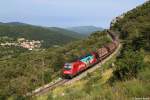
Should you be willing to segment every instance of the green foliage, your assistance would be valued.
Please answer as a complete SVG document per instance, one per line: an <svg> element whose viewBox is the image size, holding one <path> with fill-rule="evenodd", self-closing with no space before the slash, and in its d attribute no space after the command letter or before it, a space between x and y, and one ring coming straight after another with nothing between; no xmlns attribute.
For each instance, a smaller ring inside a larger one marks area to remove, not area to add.
<svg viewBox="0 0 150 100"><path fill-rule="evenodd" d="M49 94L47 100L53 100L52 94Z"/></svg>
<svg viewBox="0 0 150 100"><path fill-rule="evenodd" d="M150 50L150 33L149 35L150 29L150 19L149 21L150 13L149 15L150 7L150 3L148 0L148 2L132 10L125 14L124 18L123 18L116 22L114 26L110 28L112 28L112 29L120 32L121 34L120 33L121 38L125 40L125 42L119 58L118 58L116 63L117 67L115 73L114 71L114 76L122 80L135 77L138 73L140 69L144 66L143 55L143 53L139 51L141 51L141 49L144 49L148 51Z"/></svg>
<svg viewBox="0 0 150 100"><path fill-rule="evenodd" d="M29 51L26 49L21 47L13 46L0 46L0 60L3 60L17 57L17 56L21 54L19 53L23 53Z"/></svg>
<svg viewBox="0 0 150 100"><path fill-rule="evenodd" d="M116 64L117 67L115 73L114 71L114 76L118 79L122 80L131 78L136 77L136 76L141 68L144 66L144 55L141 51L143 50L141 49L147 50L149 53L150 47L150 12L149 14L150 8L150 1L147 1L146 3L126 13L123 18L117 21L114 26L111 27L111 29L115 30L120 32L120 37L125 40L124 41L123 49L120 54L120 57L118 57Z"/></svg>
<svg viewBox="0 0 150 100"><path fill-rule="evenodd" d="M150 70L149 65L150 67L150 63L147 63L142 66L143 68L138 73L136 79L135 78L131 80L121 81L115 80L112 85L107 82L102 84L102 78L106 76L104 76L99 75L101 74L99 70L98 70L94 72L90 73L90 79L88 76L81 80L70 85L69 85L62 87L58 87L56 90L58 91L52 91L53 93L53 95L50 91L50 95L54 97L54 96L56 97L51 99L54 100L106 100L127 100L134 99L134 97L144 97L146 98L150 96L149 94L150 92L149 76ZM107 62L108 64L103 65L105 66L110 66L112 62L116 62L114 61L118 59L113 58L111 62ZM44 95L43 95L41 100L47 100L43 98L46 96ZM62 96L62 93L66 94ZM108 68L109 70L109 67L107 67L106 72ZM39 100L38 98L37 100Z"/></svg>
<svg viewBox="0 0 150 100"><path fill-rule="evenodd" d="M106 43L112 41L108 38L106 33L97 32L93 35L88 37L87 39L74 42L70 43L63 47L55 47L44 50L25 52L18 54L20 55L15 56L10 59L4 59L0 61L0 72L1 70L0 77L1 77L0 84L0 97L3 98L22 96L28 92L30 92L36 88L45 84L46 84L59 77L61 77L61 71L62 67L65 62L70 62L76 58L78 58L85 54L90 52L91 51L95 50L100 47Z"/></svg>
<svg viewBox="0 0 150 100"><path fill-rule="evenodd" d="M18 56L19 55L21 54L19 53L23 53L29 51L27 49L17 46L12 45L10 46L6 45L8 46L1 46L1 43L16 43L16 40L12 38L5 36L1 37L0 38L0 60L2 60L14 58Z"/></svg>
<svg viewBox="0 0 150 100"><path fill-rule="evenodd" d="M132 46L124 45L124 47L121 52L119 57L118 57L116 62L115 63L116 67L114 72L112 73L114 73L114 77L111 78L114 80L118 79L120 80L133 79L131 78L136 77L137 73L141 70L144 64L144 58L142 52L136 51L135 51L130 47Z"/></svg>
<svg viewBox="0 0 150 100"><path fill-rule="evenodd" d="M43 41L42 43L42 47L51 47L55 45L62 45L75 40L81 39L81 37L85 37L84 36L74 32L68 31L64 29L58 29L60 28L55 29L55 28L50 29L42 27L41 27L30 25L25 24L25 25L8 24L0 24L0 37L5 36L13 38L15 41L18 38L24 38L28 40L38 40Z"/></svg>
<svg viewBox="0 0 150 100"><path fill-rule="evenodd" d="M136 8L128 12L123 16L125 17L121 19L116 22L114 26L111 27L112 30L115 30L120 32L121 33L120 36L122 39L125 39L129 41L129 40L133 42L133 45L135 49L138 49L143 48L147 50L150 50L150 12L149 14L150 8L150 1L147 1L147 2L143 4L143 5Z"/></svg>
<svg viewBox="0 0 150 100"><path fill-rule="evenodd" d="M137 77L138 79L143 81L146 82L150 82L150 77L149 79L150 75L150 66L149 68L150 64L150 63L146 63L144 66L144 68L138 73Z"/></svg>
<svg viewBox="0 0 150 100"><path fill-rule="evenodd" d="M145 54L144 56L143 49L148 52L150 51L150 12L149 14L150 8L150 1L147 1L146 3L132 10L125 14L124 18L121 19L117 21L113 27L110 28L112 29L120 32L120 37L124 40L124 44L121 52L118 58L117 58L115 71L114 72L113 71L114 75L110 80L110 83L114 86L118 85L120 87L124 87L124 88L121 94L120 92L119 95L123 94L124 96L125 94L129 97L141 97L145 96L145 97L149 96L150 86L148 83L149 83L149 72L150 74L149 68L150 64L146 62L145 63L143 57L148 55L150 54ZM118 79L121 80L122 80L121 83L118 83ZM128 79L135 79L136 77L136 80L127 80ZM127 81L123 81L124 80L126 80Z"/></svg>
<svg viewBox="0 0 150 100"><path fill-rule="evenodd" d="M146 98L150 96L150 84L149 80L150 72L149 68L150 64L150 57L146 58L146 57L149 53L150 47L150 12L150 1L147 1L146 3L132 10L125 14L124 18L122 18L116 22L114 26L110 28L115 31L119 31L121 39L123 39L124 43L121 51L114 64L113 69L114 69L113 76L108 83L104 84L102 84L102 78L99 73L92 75L87 75L91 77L89 78L84 78L84 80L81 80L79 86L77 81L73 86L60 87L67 95L63 96L56 92L56 98L53 100L80 100L84 99L95 100L93 99L101 100L105 99L112 100L124 100L135 99L134 97L140 98L145 97L147 97ZM97 37L97 33L90 35L93 37ZM94 42L91 41L89 42L85 42L89 44ZM143 51L149 52L145 55ZM109 84L112 83L114 84Z"/></svg>
<svg viewBox="0 0 150 100"><path fill-rule="evenodd" d="M4 36L0 37L0 43L10 42L8 43L12 42L15 42L15 39L13 38L11 38L7 36Z"/></svg>

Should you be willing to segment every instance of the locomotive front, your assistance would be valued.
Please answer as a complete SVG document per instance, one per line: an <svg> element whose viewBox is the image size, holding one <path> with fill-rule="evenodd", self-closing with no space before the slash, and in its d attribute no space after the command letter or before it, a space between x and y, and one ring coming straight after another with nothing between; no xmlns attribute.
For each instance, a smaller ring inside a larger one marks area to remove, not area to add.
<svg viewBox="0 0 150 100"><path fill-rule="evenodd" d="M71 63L65 63L63 67L63 76L66 78L71 78L73 73L72 74L73 70L72 72L73 68L73 64Z"/></svg>

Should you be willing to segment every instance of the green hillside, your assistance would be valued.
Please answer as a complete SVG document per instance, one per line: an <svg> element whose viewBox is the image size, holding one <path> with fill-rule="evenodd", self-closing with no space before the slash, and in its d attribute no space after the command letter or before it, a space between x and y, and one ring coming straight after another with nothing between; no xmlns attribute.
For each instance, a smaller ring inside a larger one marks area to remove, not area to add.
<svg viewBox="0 0 150 100"><path fill-rule="evenodd" d="M124 18L120 19L118 17L118 21L110 28L116 31L119 31L121 33L120 36L122 39L127 40L133 43L134 46L136 46L136 49L144 46L144 48L150 50L150 1L147 2L141 6L139 6L132 10L128 12L124 15Z"/></svg>
<svg viewBox="0 0 150 100"><path fill-rule="evenodd" d="M65 29L57 27L50 27L47 29L49 29L56 32L64 32L61 34L67 35L73 38L83 38L87 36L80 33L72 31Z"/></svg>
<svg viewBox="0 0 150 100"><path fill-rule="evenodd" d="M65 29L67 29L81 34L88 35L89 35L94 32L99 31L103 31L103 28L92 26L79 26L75 27L70 27Z"/></svg>
<svg viewBox="0 0 150 100"><path fill-rule="evenodd" d="M0 26L0 37L3 36L7 36L15 39L20 38L24 38L30 40L38 40L42 41L43 39L43 45L41 46L46 47L50 47L54 45L62 45L75 40L79 39L84 36L77 33L63 29L58 29L57 27L57 30L53 28L50 29L42 27L36 26L31 25L22 23L14 22L11 23L1 23Z"/></svg>
<svg viewBox="0 0 150 100"><path fill-rule="evenodd" d="M143 98L149 99L150 95L150 61L150 12L150 1L147 1L146 3L126 13L123 18L121 17L117 17L117 21L111 26L111 30L115 31L120 35L120 39L122 44L121 50L119 54L115 56L98 70L92 73L90 73L82 80L67 86L57 88L45 95L39 97L29 98L25 98L24 95L28 92L33 90L38 87L48 83L57 78L61 76L60 72L63 64L79 57L82 55L101 47L105 44L111 41L107 36L106 31L100 32L96 32L92 34L86 39L73 42L66 45L62 47L54 48L50 48L46 50L26 52L19 55L15 56L11 59L0 59L0 100L11 99L9 100L27 99L50 100L126 100L139 99ZM35 35L31 35L29 31L29 35L22 34L29 30L33 32L37 32L39 36L42 29L42 33L44 28L38 27L38 31L34 31L35 27L27 26L27 31L17 31L11 29L15 26L9 25L10 30L6 33L12 33L15 35L9 34L8 35L17 37L18 33L29 38ZM4 30L8 29L8 25L2 25ZM44 33L49 32L49 29L44 29ZM40 37L38 36L33 39L39 39ZM47 36L43 35L42 38ZM57 35L52 34L56 37Z"/></svg>
<svg viewBox="0 0 150 100"><path fill-rule="evenodd" d="M55 48L55 47L44 50L25 52L10 59L1 59L0 57L0 72L1 70L0 77L1 77L0 84L0 100L11 99L19 99L19 100L24 98L24 94L33 90L38 87L48 83L57 78L61 77L61 71L62 67L65 62L69 62L75 59L80 57L85 54L97 49L98 48L111 41L109 37L107 36L106 32L95 32L90 36L86 39L81 40L70 43L62 47L59 47Z"/></svg>
<svg viewBox="0 0 150 100"><path fill-rule="evenodd" d="M150 95L150 41L150 8L150 1L147 1L146 3L126 13L123 18L121 17L117 17L117 22L112 25L111 30L116 31L119 33L121 39L122 47L121 51L120 51L119 55L118 55L114 57L108 62L101 67L101 71L99 70L87 75L87 77L83 79L82 80L67 86L57 88L46 95L41 96L34 99L43 100L49 99L56 100L128 100L145 99L149 99Z"/></svg>

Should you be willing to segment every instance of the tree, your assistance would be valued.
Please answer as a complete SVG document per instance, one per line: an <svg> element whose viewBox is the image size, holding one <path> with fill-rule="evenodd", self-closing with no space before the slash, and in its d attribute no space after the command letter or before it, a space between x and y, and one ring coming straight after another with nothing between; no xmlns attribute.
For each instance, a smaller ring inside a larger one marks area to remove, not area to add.
<svg viewBox="0 0 150 100"><path fill-rule="evenodd" d="M116 78L121 80L128 79L135 77L136 77L136 76L138 72L142 67L144 63L143 57L141 53L142 52L136 51L134 51L130 49L128 50L124 50L121 55L123 56L120 58L118 58L117 62L116 60L116 65L117 67L115 71L114 70L114 75Z"/></svg>

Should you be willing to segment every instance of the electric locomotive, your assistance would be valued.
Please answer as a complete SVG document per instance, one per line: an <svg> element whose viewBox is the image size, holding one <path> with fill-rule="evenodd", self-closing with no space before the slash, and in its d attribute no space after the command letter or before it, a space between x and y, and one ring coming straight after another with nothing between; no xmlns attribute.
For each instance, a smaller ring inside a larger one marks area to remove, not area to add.
<svg viewBox="0 0 150 100"><path fill-rule="evenodd" d="M89 67L97 62L97 53L93 52L91 53L86 55L80 58L73 62L69 63L65 63L63 67L63 76L66 78L71 78L76 75L83 71Z"/></svg>

